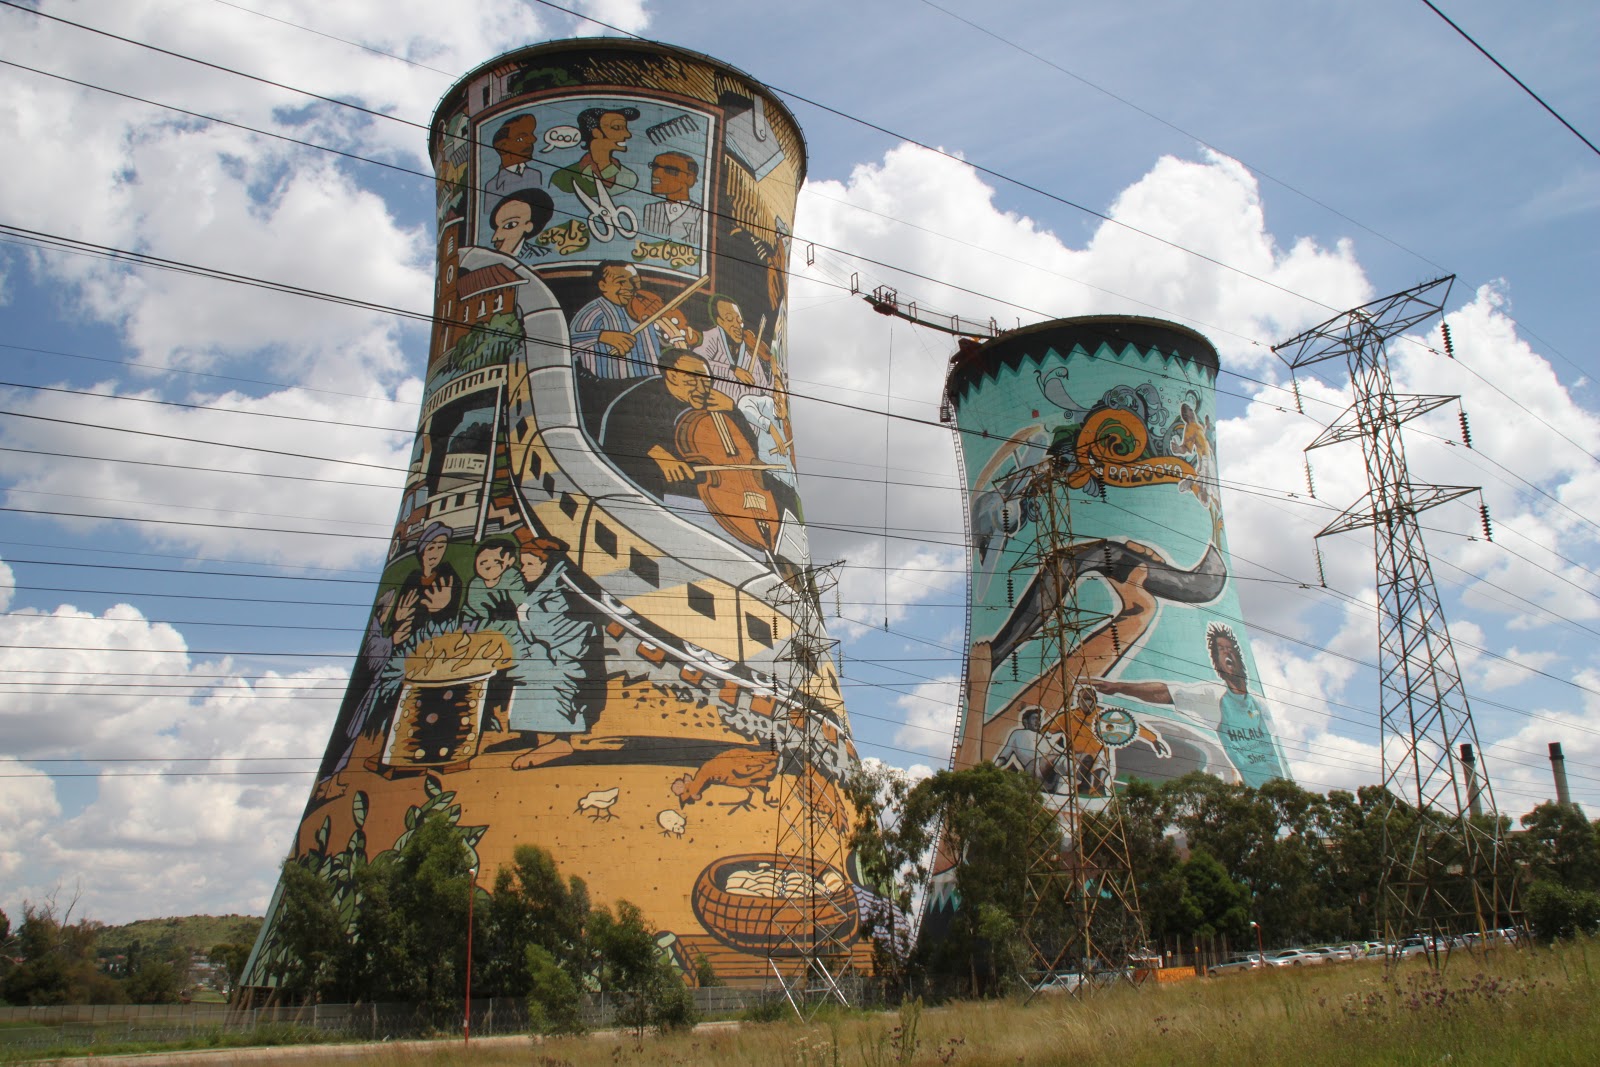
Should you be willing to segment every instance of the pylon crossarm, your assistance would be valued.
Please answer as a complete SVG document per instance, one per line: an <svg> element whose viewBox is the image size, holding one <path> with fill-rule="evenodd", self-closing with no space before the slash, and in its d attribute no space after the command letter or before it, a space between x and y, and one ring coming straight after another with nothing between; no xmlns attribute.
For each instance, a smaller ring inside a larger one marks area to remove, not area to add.
<svg viewBox="0 0 1600 1067"><path fill-rule="evenodd" d="M1394 425L1406 423L1440 407L1461 400L1458 395L1426 395L1394 394L1394 404L1382 415ZM1372 428L1353 405L1340 414L1304 451L1308 451L1371 435Z"/></svg>
<svg viewBox="0 0 1600 1067"><path fill-rule="evenodd" d="M1379 299L1350 311L1343 312L1272 348L1294 371L1331 359L1350 356L1353 351L1404 332L1442 312L1455 276L1449 275Z"/></svg>
<svg viewBox="0 0 1600 1067"><path fill-rule="evenodd" d="M1460 498L1482 491L1477 486L1448 486L1405 483L1384 494L1392 499L1386 506L1373 506L1373 493L1367 494L1316 534L1317 538L1372 526L1391 526L1405 521L1422 512Z"/></svg>

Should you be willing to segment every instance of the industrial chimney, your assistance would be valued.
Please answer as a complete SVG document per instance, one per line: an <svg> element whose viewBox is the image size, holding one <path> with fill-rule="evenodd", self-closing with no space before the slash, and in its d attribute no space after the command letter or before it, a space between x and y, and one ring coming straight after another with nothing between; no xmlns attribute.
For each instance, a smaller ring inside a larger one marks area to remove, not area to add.
<svg viewBox="0 0 1600 1067"><path fill-rule="evenodd" d="M1555 787L1557 804L1568 805L1572 803L1562 747L1559 742L1551 742L1548 746L1549 758L1551 765Z"/></svg>

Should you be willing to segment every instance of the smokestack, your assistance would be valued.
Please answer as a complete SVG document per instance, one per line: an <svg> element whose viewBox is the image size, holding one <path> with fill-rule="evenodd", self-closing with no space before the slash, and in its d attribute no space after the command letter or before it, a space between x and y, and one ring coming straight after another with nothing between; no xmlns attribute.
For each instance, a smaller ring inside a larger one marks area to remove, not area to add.
<svg viewBox="0 0 1600 1067"><path fill-rule="evenodd" d="M1475 753L1471 743L1462 743L1459 750L1460 759L1464 769L1466 780L1470 813L1474 818L1481 817L1482 811L1480 787L1476 769Z"/></svg>
<svg viewBox="0 0 1600 1067"><path fill-rule="evenodd" d="M845 855L816 853L812 873L838 915L818 932L724 891L732 875L781 867L775 809L800 824L814 803L847 840L850 816L838 789L856 759L832 658L785 652L797 629L821 631L814 588L791 445L786 338L788 263L796 200L806 169L804 138L784 103L749 75L700 54L648 42L601 38L524 47L477 67L444 95L430 128L437 233L435 314L414 448L366 634L290 854L349 898L362 863L402 844L423 814L438 810L461 828L482 888L528 843L548 849L565 874L583 877L595 901L632 900L681 968L707 958L724 979L761 979L774 952L814 934L866 953ZM242 984L263 986L282 947L275 896ZM726 806L716 792L732 784L761 790L768 805Z"/></svg>
<svg viewBox="0 0 1600 1067"><path fill-rule="evenodd" d="M1548 746L1549 755L1556 791L1556 803L1563 805L1572 804L1562 748L1560 742L1551 742Z"/></svg>

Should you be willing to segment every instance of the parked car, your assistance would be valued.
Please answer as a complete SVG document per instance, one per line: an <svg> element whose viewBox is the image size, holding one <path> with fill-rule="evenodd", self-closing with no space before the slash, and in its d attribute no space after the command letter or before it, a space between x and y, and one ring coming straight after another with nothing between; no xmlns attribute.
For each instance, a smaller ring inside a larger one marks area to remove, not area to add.
<svg viewBox="0 0 1600 1067"><path fill-rule="evenodd" d="M1246 970L1259 969L1266 966L1262 957L1259 953L1234 954L1223 962L1210 968L1209 974L1223 974Z"/></svg>
<svg viewBox="0 0 1600 1067"><path fill-rule="evenodd" d="M1321 964L1325 961L1325 957L1319 953L1304 949L1285 949L1267 955L1266 962L1269 966L1280 967Z"/></svg>
<svg viewBox="0 0 1600 1067"><path fill-rule="evenodd" d="M1358 958L1362 953L1361 946L1349 943L1319 947L1314 950L1322 953L1329 961L1348 961Z"/></svg>
<svg viewBox="0 0 1600 1067"><path fill-rule="evenodd" d="M1391 959L1405 959L1435 951L1441 952L1448 951L1448 941L1419 935L1415 935L1402 940L1391 947L1389 954Z"/></svg>

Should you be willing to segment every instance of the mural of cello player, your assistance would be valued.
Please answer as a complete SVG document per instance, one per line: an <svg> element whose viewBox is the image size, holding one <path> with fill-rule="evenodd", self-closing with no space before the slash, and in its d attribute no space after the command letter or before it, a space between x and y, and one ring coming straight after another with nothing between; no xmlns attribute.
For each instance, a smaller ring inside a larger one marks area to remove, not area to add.
<svg viewBox="0 0 1600 1067"><path fill-rule="evenodd" d="M600 437L605 454L638 486L658 500L672 494L698 499L713 521L744 544L771 552L782 517L765 475L779 464L764 463L755 448L756 436L728 395L715 388L707 360L691 350L671 347L662 354L663 374L640 382L612 402L602 422Z"/></svg>

